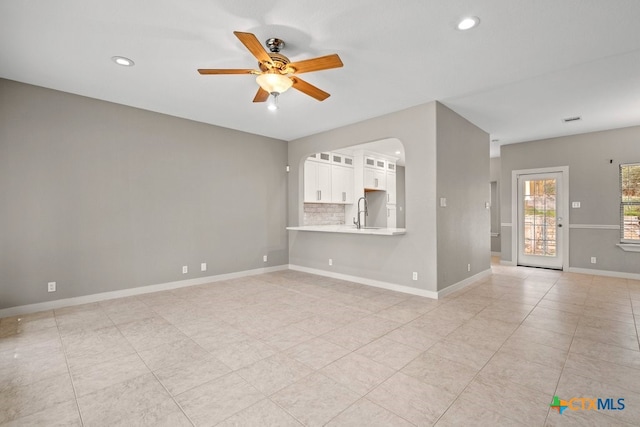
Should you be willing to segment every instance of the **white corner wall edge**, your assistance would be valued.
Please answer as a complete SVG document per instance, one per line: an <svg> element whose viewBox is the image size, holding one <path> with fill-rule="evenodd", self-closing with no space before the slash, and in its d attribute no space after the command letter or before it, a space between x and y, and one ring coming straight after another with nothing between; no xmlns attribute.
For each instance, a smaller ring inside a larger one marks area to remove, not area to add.
<svg viewBox="0 0 640 427"><path fill-rule="evenodd" d="M79 305L113 299L175 289L209 283L261 274L289 269L287 265L279 265L281 266L268 267L210 276L196 278L164 283L106 292L44 302L0 309L0 318L18 315L22 315L66 307Z"/></svg>
<svg viewBox="0 0 640 427"><path fill-rule="evenodd" d="M569 267L568 272L592 275L620 278L636 280L640 280L640 274L632 273L620 272L605 270L587 269L585 268Z"/></svg>
<svg viewBox="0 0 640 427"><path fill-rule="evenodd" d="M354 276L301 266L290 264L289 269L323 276L352 282L399 292L418 296L427 297L433 299L437 299L461 289L473 283L474 282L490 275L491 271L490 269L477 274L437 292L420 289L402 285Z"/></svg>

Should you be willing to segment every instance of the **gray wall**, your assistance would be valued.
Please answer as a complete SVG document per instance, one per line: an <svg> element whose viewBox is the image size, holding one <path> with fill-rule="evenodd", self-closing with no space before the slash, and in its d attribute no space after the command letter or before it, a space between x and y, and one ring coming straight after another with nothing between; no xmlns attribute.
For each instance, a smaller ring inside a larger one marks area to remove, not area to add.
<svg viewBox="0 0 640 427"><path fill-rule="evenodd" d="M335 150L356 144L388 138L398 138L404 145L406 156L405 173L406 235L389 237L307 232L290 232L289 258L291 264L392 283L435 292L490 267L489 233L489 215L483 204L489 200L489 150L488 135L439 103L432 102L402 111L294 141L289 142L289 162L293 166L289 178L289 217L292 226L300 223L303 195L302 164L307 155L315 152ZM437 188L449 192L456 207L448 211L448 217L436 218ZM418 272L418 281L412 281L412 271ZM465 262L459 262L461 249L465 254ZM464 177L448 178L452 171ZM467 273L467 263L472 263L472 271ZM328 258L333 258L333 267L328 265ZM436 131L442 140L436 143Z"/></svg>
<svg viewBox="0 0 640 427"><path fill-rule="evenodd" d="M5 80L0 80L0 267L0 309L8 307L205 276L241 271L288 263L286 224L287 179L284 169L287 162L287 146L285 142ZM58 292L46 293L47 281L57 281ZM208 272L200 272L200 262L208 262ZM182 275L182 265L189 265L189 274ZM262 255L269 255L269 263L263 263Z"/></svg>
<svg viewBox="0 0 640 427"><path fill-rule="evenodd" d="M437 290L435 194L436 161L435 124L435 103L429 103L398 112L289 142L289 162L292 167L289 176L289 221L291 226L302 224L303 179L302 168L305 157L315 152L335 150L358 144L389 138L398 138L404 145L406 157L405 169L406 179L406 223L408 227L406 235L389 237L294 231L289 232L289 259L291 264L345 274L433 291ZM413 271L418 272L418 281L411 280ZM328 265L328 258L333 258L333 267Z"/></svg>
<svg viewBox="0 0 640 427"><path fill-rule="evenodd" d="M569 267L581 268L640 274L640 254L623 251L615 246L620 240L620 230L607 230L572 227L576 225L614 226L619 224L619 164L640 162L640 126L515 144L501 147L501 214L503 223L512 223L511 213L512 191L511 174L513 170L540 168L558 166L569 166L569 201L581 201L581 209L570 209L569 220L571 226L569 240ZM511 261L511 227L502 227L502 260ZM597 264L591 264L589 259L593 256L597 257Z"/></svg>
<svg viewBox="0 0 640 427"><path fill-rule="evenodd" d="M437 135L437 198L447 198L447 207L437 207L438 290L440 290L490 268L490 210L485 207L490 200L489 171L489 135L485 132L445 106L438 102L436 111ZM467 272L469 263L472 271Z"/></svg>

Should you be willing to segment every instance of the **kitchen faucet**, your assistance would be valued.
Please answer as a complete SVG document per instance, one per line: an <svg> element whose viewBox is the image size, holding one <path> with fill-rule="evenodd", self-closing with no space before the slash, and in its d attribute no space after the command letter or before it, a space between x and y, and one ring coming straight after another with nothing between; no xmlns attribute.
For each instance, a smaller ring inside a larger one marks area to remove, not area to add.
<svg viewBox="0 0 640 427"><path fill-rule="evenodd" d="M367 201L365 197L362 197L358 199L357 207L358 209L357 217L357 221L354 217L353 222L356 225L357 229L361 229L363 227L360 218L361 220L361 213L364 213L365 215L364 227L366 227L366 216L368 216L368 210ZM360 200L364 201L364 210L360 210Z"/></svg>

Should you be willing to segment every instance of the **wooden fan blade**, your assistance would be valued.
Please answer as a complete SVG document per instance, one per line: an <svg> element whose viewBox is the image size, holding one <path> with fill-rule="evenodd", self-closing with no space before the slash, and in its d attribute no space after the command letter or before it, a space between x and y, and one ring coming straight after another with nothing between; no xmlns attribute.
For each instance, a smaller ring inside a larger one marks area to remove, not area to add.
<svg viewBox="0 0 640 427"><path fill-rule="evenodd" d="M270 94L266 91L260 87L259 88L253 100L253 102L266 102Z"/></svg>
<svg viewBox="0 0 640 427"><path fill-rule="evenodd" d="M340 58L337 54L332 54L321 57L295 62L288 65L294 68L296 73L303 73L322 70L342 67L343 64Z"/></svg>
<svg viewBox="0 0 640 427"><path fill-rule="evenodd" d="M272 62L271 58L254 34L242 32L234 31L234 33L238 38L253 55L257 58L259 62L266 62L270 63Z"/></svg>
<svg viewBox="0 0 640 427"><path fill-rule="evenodd" d="M197 71L202 75L207 75L228 74L256 74L260 73L256 70L250 69L198 69Z"/></svg>
<svg viewBox="0 0 640 427"><path fill-rule="evenodd" d="M331 95L329 93L325 92L313 85L297 77L293 76L291 78L293 82L293 88L294 88L314 98L319 101L323 101Z"/></svg>

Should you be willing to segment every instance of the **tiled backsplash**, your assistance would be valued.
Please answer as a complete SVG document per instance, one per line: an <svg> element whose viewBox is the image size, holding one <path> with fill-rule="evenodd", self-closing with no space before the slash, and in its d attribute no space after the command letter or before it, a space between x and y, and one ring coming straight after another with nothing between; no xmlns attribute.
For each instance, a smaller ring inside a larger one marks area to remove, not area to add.
<svg viewBox="0 0 640 427"><path fill-rule="evenodd" d="M339 204L322 204L304 203L304 225L338 225L345 224L345 205Z"/></svg>

